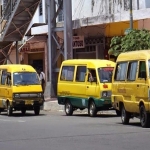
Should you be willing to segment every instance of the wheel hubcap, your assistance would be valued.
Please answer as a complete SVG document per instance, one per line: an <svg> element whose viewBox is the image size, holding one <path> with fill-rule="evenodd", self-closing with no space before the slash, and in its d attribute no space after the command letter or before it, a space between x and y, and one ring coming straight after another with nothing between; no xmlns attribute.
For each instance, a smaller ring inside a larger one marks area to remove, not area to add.
<svg viewBox="0 0 150 150"><path fill-rule="evenodd" d="M70 105L68 103L66 106L66 112L69 113L70 109Z"/></svg>
<svg viewBox="0 0 150 150"><path fill-rule="evenodd" d="M122 120L124 123L125 115L125 110L123 108L122 112L122 116L121 114Z"/></svg>
<svg viewBox="0 0 150 150"><path fill-rule="evenodd" d="M94 109L94 105L92 103L90 106L90 114L93 114Z"/></svg>

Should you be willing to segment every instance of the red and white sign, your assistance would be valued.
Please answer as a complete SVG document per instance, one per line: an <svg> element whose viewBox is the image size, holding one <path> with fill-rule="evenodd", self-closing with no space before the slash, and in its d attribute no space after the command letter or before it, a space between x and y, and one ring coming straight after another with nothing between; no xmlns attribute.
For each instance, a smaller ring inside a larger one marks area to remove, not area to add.
<svg viewBox="0 0 150 150"><path fill-rule="evenodd" d="M73 49L84 48L85 47L84 40L84 36L73 36Z"/></svg>

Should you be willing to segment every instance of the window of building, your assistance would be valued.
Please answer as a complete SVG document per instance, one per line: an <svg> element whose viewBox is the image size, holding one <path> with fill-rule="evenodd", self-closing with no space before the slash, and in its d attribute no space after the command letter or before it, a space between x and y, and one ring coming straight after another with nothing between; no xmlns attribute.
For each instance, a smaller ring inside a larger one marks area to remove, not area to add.
<svg viewBox="0 0 150 150"><path fill-rule="evenodd" d="M76 77L76 81L79 82L85 82L86 68L86 66L78 66L77 68Z"/></svg>
<svg viewBox="0 0 150 150"><path fill-rule="evenodd" d="M138 64L137 61L135 62L130 62L129 65L128 69L127 80L132 81L134 81L136 79L137 65Z"/></svg>
<svg viewBox="0 0 150 150"><path fill-rule="evenodd" d="M74 75L74 68L76 67L72 66L63 66L62 69L60 80L69 81L73 81Z"/></svg>
<svg viewBox="0 0 150 150"><path fill-rule="evenodd" d="M117 64L117 65L115 73L115 80L118 81L124 81L126 79L127 65L129 63L126 62L121 63Z"/></svg>
<svg viewBox="0 0 150 150"><path fill-rule="evenodd" d="M42 0L39 4L39 14L40 16L43 15L43 11Z"/></svg>
<svg viewBox="0 0 150 150"><path fill-rule="evenodd" d="M140 61L139 63L139 67L138 78L146 78L146 65L145 61Z"/></svg>

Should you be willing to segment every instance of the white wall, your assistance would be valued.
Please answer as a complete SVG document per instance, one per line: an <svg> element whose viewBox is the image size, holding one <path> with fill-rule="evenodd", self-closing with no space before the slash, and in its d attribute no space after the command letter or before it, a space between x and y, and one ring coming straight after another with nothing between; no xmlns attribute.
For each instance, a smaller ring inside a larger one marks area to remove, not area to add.
<svg viewBox="0 0 150 150"><path fill-rule="evenodd" d="M32 19L27 31L29 30L34 23L46 23L46 18L45 14L46 16L45 9L46 11L45 5L46 7L45 2L45 0L42 0L43 13L44 14L40 16L39 13L39 6L38 6L36 11Z"/></svg>
<svg viewBox="0 0 150 150"><path fill-rule="evenodd" d="M120 13L123 14L124 12L129 10L129 0L125 0L125 2L124 4L124 0L72 0L72 8L73 20L84 18L91 17L99 16L104 15ZM145 8L145 0L139 0L140 7L138 8L143 9ZM137 0L132 0L133 6L133 10L137 10Z"/></svg>

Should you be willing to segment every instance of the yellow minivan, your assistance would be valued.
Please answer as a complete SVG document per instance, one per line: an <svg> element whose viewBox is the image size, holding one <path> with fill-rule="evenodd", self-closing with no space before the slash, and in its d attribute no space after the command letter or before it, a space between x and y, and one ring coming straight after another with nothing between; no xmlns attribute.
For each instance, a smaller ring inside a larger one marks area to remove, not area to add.
<svg viewBox="0 0 150 150"><path fill-rule="evenodd" d="M118 57L116 62L116 66L113 73L112 82L112 104L114 108L120 111L121 111L121 119L123 124L128 124L130 119L134 117L136 117L140 119L141 125L143 127L149 127L150 125L150 50L140 50L138 51L134 51L123 53L121 53Z"/></svg>
<svg viewBox="0 0 150 150"><path fill-rule="evenodd" d="M44 101L43 93L42 92L42 88L40 82L39 77L37 73L33 67L29 65L9 64L11 65L0 65L0 112L7 110L8 117L9 116L11 116L14 110L15 111L21 111L23 115L24 114L26 113L26 110L34 110L35 115L39 115L40 111L40 106L42 106Z"/></svg>
<svg viewBox="0 0 150 150"><path fill-rule="evenodd" d="M111 92L112 76L112 72L114 68L115 64L114 62L108 60L90 59L73 59L71 60L67 60L63 61L60 70L58 78L57 91L58 100L58 104L63 105L65 105L65 111L66 115L72 115L74 110L78 109L82 110L86 108L88 108L88 114L92 117L96 116L97 112L97 111L104 110L108 110L112 108L111 101Z"/></svg>

